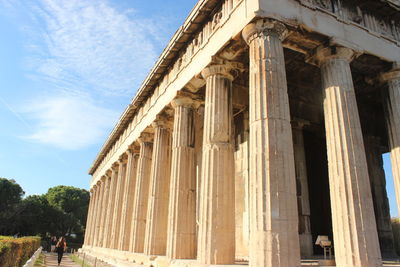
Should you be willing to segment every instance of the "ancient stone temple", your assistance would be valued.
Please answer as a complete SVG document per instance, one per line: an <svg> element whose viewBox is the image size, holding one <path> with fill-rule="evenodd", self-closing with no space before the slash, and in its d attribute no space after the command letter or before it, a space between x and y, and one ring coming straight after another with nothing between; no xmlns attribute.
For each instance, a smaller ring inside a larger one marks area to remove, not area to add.
<svg viewBox="0 0 400 267"><path fill-rule="evenodd" d="M318 236L323 235L331 239L337 267L382 267L383 259L395 257L382 154L390 151L398 201L400 205L400 0L200 0L173 37L101 149L91 168L91 198L83 253L88 257L117 266L204 266L227 265L259 267L298 267L323 254L322 247L314 245Z"/></svg>

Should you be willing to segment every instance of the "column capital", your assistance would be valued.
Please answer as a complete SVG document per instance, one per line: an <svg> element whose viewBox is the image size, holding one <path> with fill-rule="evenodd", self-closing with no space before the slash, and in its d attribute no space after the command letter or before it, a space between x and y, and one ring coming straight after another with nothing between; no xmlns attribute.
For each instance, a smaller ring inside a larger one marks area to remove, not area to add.
<svg viewBox="0 0 400 267"><path fill-rule="evenodd" d="M306 62L314 65L319 66L323 65L326 61L333 59L340 59L345 60L350 63L352 60L358 56L356 52L353 50L349 48L338 46L319 46L314 53L315 54L310 55L306 60Z"/></svg>
<svg viewBox="0 0 400 267"><path fill-rule="evenodd" d="M130 145L127 151L127 153L132 155L135 156L135 155L140 153L140 146L134 143Z"/></svg>
<svg viewBox="0 0 400 267"><path fill-rule="evenodd" d="M288 33L287 27L283 23L278 21L274 19L267 18L263 18L249 24L242 30L242 36L246 43L250 44L254 38L258 37L274 35L278 37L280 40L284 40L287 37Z"/></svg>
<svg viewBox="0 0 400 267"><path fill-rule="evenodd" d="M395 80L400 80L400 62L395 62L394 61L392 70L389 71L385 73L381 74L380 80L384 82Z"/></svg>
<svg viewBox="0 0 400 267"><path fill-rule="evenodd" d="M118 161L119 165L121 165L127 163L127 154L124 153L124 154L119 157Z"/></svg>
<svg viewBox="0 0 400 267"><path fill-rule="evenodd" d="M116 162L112 164L111 168L112 172L118 172L119 164L120 163Z"/></svg>
<svg viewBox="0 0 400 267"><path fill-rule="evenodd" d="M181 107L181 106L190 108L194 108L196 109L201 105L201 101L198 99L197 99L195 95L188 93L180 91L178 91L177 96L171 101L171 105L174 109L177 107Z"/></svg>
<svg viewBox="0 0 400 267"><path fill-rule="evenodd" d="M103 175L100 180L103 184L107 178L107 176L105 175Z"/></svg>
<svg viewBox="0 0 400 267"><path fill-rule="evenodd" d="M204 79L206 79L210 76L219 74L232 81L234 80L235 76L237 76L238 72L244 71L244 67L242 63L223 59L217 56L213 56L211 62L207 67L202 70L201 74Z"/></svg>
<svg viewBox="0 0 400 267"><path fill-rule="evenodd" d="M143 143L153 143L153 135L150 133L146 132L142 132L140 136L137 140L140 146Z"/></svg>
<svg viewBox="0 0 400 267"><path fill-rule="evenodd" d="M157 115L155 120L151 124L154 129L159 128L167 129L168 130L172 130L173 124L172 119L164 115Z"/></svg>

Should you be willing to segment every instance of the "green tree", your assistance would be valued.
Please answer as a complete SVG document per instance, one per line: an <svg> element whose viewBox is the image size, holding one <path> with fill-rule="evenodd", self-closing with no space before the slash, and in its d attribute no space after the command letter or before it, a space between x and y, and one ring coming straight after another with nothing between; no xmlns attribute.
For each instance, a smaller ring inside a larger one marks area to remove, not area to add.
<svg viewBox="0 0 400 267"><path fill-rule="evenodd" d="M22 198L25 193L19 184L17 184L15 180L3 178L0 178L0 213L2 213L12 208L21 201Z"/></svg>
<svg viewBox="0 0 400 267"><path fill-rule="evenodd" d="M63 212L65 216L63 218L62 222L60 222L59 227L61 228L65 235L70 235L71 233L80 234L82 233L86 224L87 213L90 195L88 191L86 190L70 186L57 186L49 189L46 195L46 197L50 205L54 207Z"/></svg>
<svg viewBox="0 0 400 267"><path fill-rule="evenodd" d="M41 235L43 238L48 233L56 232L57 228L56 222L58 218L63 216L63 213L50 205L47 200L43 195L33 195L27 197L21 201L18 208L20 211L18 215L15 219L15 222L18 227L18 232L22 235Z"/></svg>
<svg viewBox="0 0 400 267"><path fill-rule="evenodd" d="M19 184L18 184L13 180L4 178L0 178L0 234L7 235L12 235L17 233L17 225L14 221L18 214L20 210L19 205L24 194L24 192Z"/></svg>

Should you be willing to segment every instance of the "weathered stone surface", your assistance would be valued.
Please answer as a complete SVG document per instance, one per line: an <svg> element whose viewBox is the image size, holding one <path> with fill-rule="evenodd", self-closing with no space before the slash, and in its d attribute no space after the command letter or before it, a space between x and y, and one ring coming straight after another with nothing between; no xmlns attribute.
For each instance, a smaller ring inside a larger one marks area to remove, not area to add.
<svg viewBox="0 0 400 267"><path fill-rule="evenodd" d="M115 202L116 188L118 176L118 169L116 165L115 164L112 168L110 183L110 188L108 202L107 212L105 233L104 234L104 247L108 248L112 248L112 240L111 238L112 228L114 217Z"/></svg>
<svg viewBox="0 0 400 267"><path fill-rule="evenodd" d="M259 20L243 29L243 36L250 48L250 83L249 87L250 103L250 116L249 120L250 130L250 250L249 265L256 267L260 266L271 267L289 267L300 266L300 250L299 245L296 186L292 136L283 49L281 40L287 32L284 25L272 20Z"/></svg>
<svg viewBox="0 0 400 267"><path fill-rule="evenodd" d="M111 248L117 249L118 247L120 232L121 217L122 205L123 193L125 185L126 165L126 164L125 160L121 158L118 162L118 175L115 194L114 204L114 208L113 212L114 212L111 231Z"/></svg>
<svg viewBox="0 0 400 267"><path fill-rule="evenodd" d="M225 65L212 65L203 70L202 74L206 81L206 92L204 120L203 152L201 178L198 246L197 255L199 262L207 264L230 264L234 263L235 257L235 216L234 204L235 200L234 195L234 162L232 132L232 122L233 118L232 109L232 77L230 73L230 67Z"/></svg>
<svg viewBox="0 0 400 267"><path fill-rule="evenodd" d="M124 190L122 204L121 221L119 242L118 249L128 251L131 237L131 231L130 233L132 223L134 198L135 194L136 183L137 167L139 154L139 150L133 147L127 151L127 165Z"/></svg>
<svg viewBox="0 0 400 267"><path fill-rule="evenodd" d="M91 231L91 224L93 217L93 207L95 202L94 199L94 188L93 188L91 189L90 190L90 198L88 210L86 225L86 229L85 233L84 242L85 245L89 245L90 234L89 234Z"/></svg>
<svg viewBox="0 0 400 267"><path fill-rule="evenodd" d="M103 239L105 227L105 221L107 209L107 203L109 191L109 186L110 188L108 176L106 174L102 179L101 181L103 189L102 190L102 194L100 215L99 226L100 224L97 243L98 248L103 246Z"/></svg>
<svg viewBox="0 0 400 267"><path fill-rule="evenodd" d="M140 151L137 170L137 177L135 194L134 198L133 219L131 228L131 232L130 251L134 252L143 253L144 251L144 245L146 225L146 220L149 192L150 175L152 159L152 154L153 144L151 140L151 136L145 132L138 140L140 147Z"/></svg>
<svg viewBox="0 0 400 267"><path fill-rule="evenodd" d="M170 179L171 138L170 129L168 129L167 120L166 118L160 118L153 123L154 132L154 139L151 172L150 176L149 201L148 205L144 248L144 252L149 255L165 255L166 251L167 235L168 214Z"/></svg>
<svg viewBox="0 0 400 267"><path fill-rule="evenodd" d="M176 99L172 103L174 110L174 120L172 144L171 180L169 205L167 250L166 254L169 259L192 259L196 258L196 190L195 147L194 138L195 140L194 115L194 101L188 97L181 97Z"/></svg>
<svg viewBox="0 0 400 267"><path fill-rule="evenodd" d="M325 124L327 139L327 143L333 226L336 261L337 267L374 267L382 265L377 232L367 165L361 128L349 62L354 57L354 53L350 49L339 47L333 48L329 47L325 48L321 47L317 52L316 56L321 68L323 88L325 97L324 102Z"/></svg>

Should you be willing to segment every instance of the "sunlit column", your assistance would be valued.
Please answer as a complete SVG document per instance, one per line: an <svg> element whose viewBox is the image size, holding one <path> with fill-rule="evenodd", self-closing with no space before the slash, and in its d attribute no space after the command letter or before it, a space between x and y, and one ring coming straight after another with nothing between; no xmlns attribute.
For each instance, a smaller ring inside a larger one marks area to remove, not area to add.
<svg viewBox="0 0 400 267"><path fill-rule="evenodd" d="M135 192L136 182L137 168L139 153L139 148L132 145L127 152L127 165L124 190L122 203L123 202L121 217L120 235L119 240L119 244L118 249L128 251L129 249L129 244L131 237L130 235L133 211L134 198Z"/></svg>
<svg viewBox="0 0 400 267"><path fill-rule="evenodd" d="M350 66L350 62L354 56L354 52L348 48L338 47L321 47L316 51L315 58L321 69L322 83L324 94L324 109L328 159L331 204L332 210L333 235L334 239L336 266L341 267L376 267L382 265L370 185L362 132Z"/></svg>
<svg viewBox="0 0 400 267"><path fill-rule="evenodd" d="M188 97L181 97L174 99L171 103L174 109L174 119L172 149L171 176L170 197L169 207L168 228L167 257L171 259L192 259L196 257L196 180L195 157L195 145L194 141L195 137L194 126L194 103L192 99Z"/></svg>
<svg viewBox="0 0 400 267"><path fill-rule="evenodd" d="M140 146L140 151L138 163L137 168L137 176L134 200L133 215L133 219L131 229L130 251L140 253L144 253L144 245L146 225L146 220L148 203L149 193L150 175L152 159L152 152L153 146L152 139L152 135L148 133L142 133L140 138L138 138L138 142Z"/></svg>
<svg viewBox="0 0 400 267"><path fill-rule="evenodd" d="M202 71L202 75L206 80L206 88L204 122L202 166L201 177L200 207L199 214L199 225L197 257L200 262L206 264L233 264L235 261L235 213L234 154L232 124L233 123L232 98L232 84L233 76L229 73L232 69L229 65L223 64L214 64L209 66Z"/></svg>
<svg viewBox="0 0 400 267"><path fill-rule="evenodd" d="M118 249L118 248L120 233L121 217L122 209L123 193L125 185L126 163L126 159L125 157L121 157L118 162L118 174L115 197L114 211L112 229L112 247L110 248Z"/></svg>
<svg viewBox="0 0 400 267"><path fill-rule="evenodd" d="M159 117L152 124L154 131L154 138L151 173L150 178L149 199L146 224L145 247L144 252L149 255L165 255L166 251L167 235L168 212L170 181L170 169L171 147L171 143L170 126L167 118Z"/></svg>
<svg viewBox="0 0 400 267"><path fill-rule="evenodd" d="M112 248L111 243L111 237L113 221L114 209L114 203L116 191L116 187L118 176L118 165L114 164L111 168L111 172L110 185L108 201L106 220L105 227L106 225L104 236L105 240L104 243L104 247L108 248Z"/></svg>
<svg viewBox="0 0 400 267"><path fill-rule="evenodd" d="M250 136L250 183L250 255L249 264L253 267L289 267L300 266L300 257L296 187L292 134L284 55L282 41L285 37L287 32L285 25L277 21L268 19L261 19L245 27L242 34L249 47L250 64L249 91L249 99L250 114L249 118Z"/></svg>

